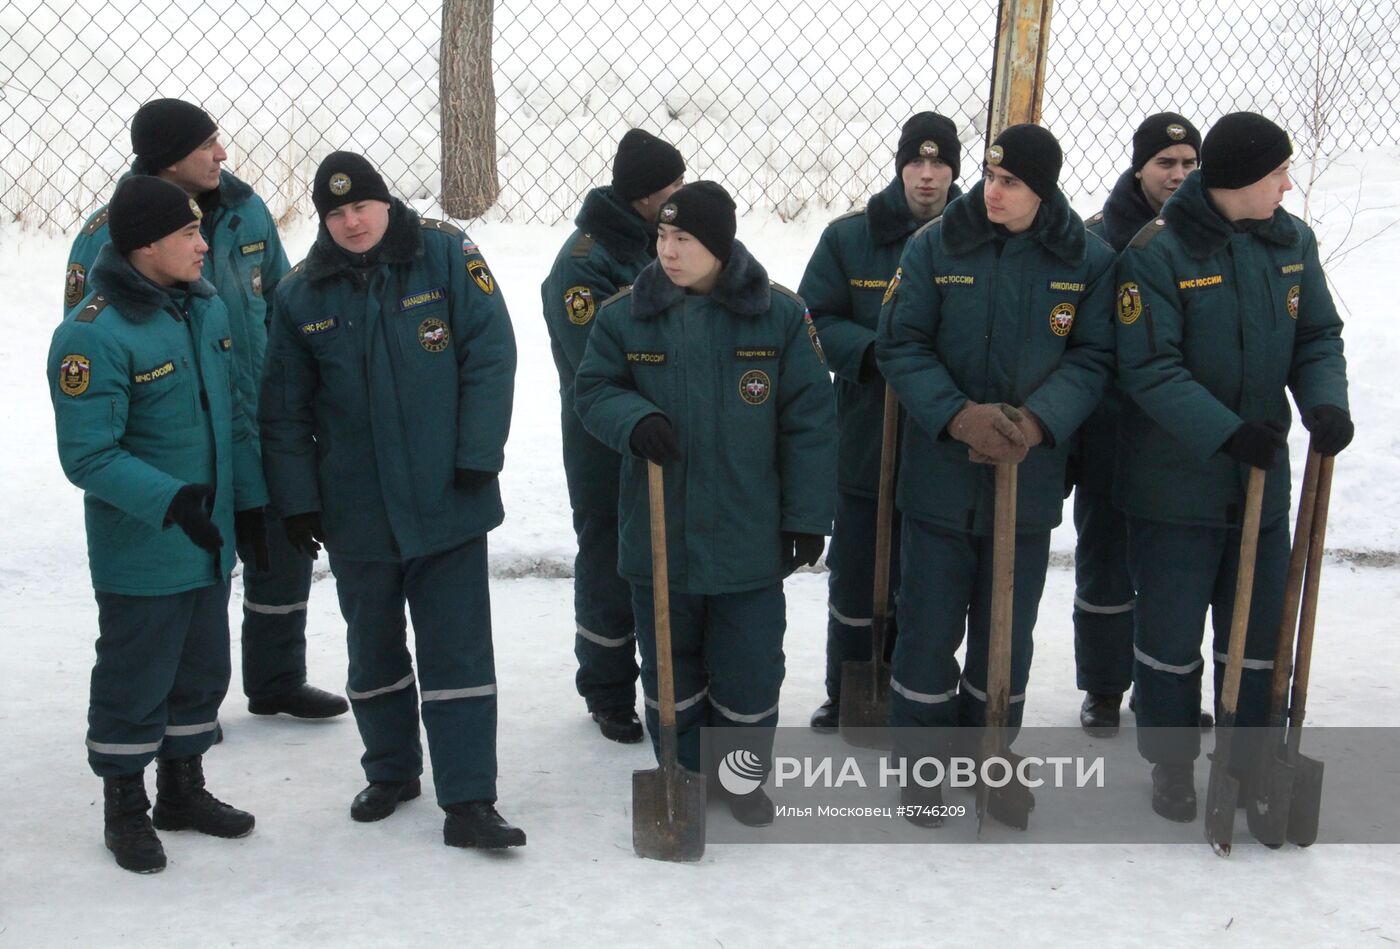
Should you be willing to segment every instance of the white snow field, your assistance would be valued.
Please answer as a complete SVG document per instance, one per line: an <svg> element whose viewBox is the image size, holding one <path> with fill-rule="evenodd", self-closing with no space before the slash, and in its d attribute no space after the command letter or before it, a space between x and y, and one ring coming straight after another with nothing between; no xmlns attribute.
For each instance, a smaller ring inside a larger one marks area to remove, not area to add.
<svg viewBox="0 0 1400 949"><path fill-rule="evenodd" d="M67 240L4 223L0 227L0 728L6 763L0 786L0 945L318 946L563 944L696 946L989 943L1235 944L1378 945L1400 940L1392 898L1400 888L1400 850L1393 846L1241 847L1226 861L1205 846L712 846L697 866L642 861L631 853L630 771L653 766L649 748L603 742L574 692L570 563L572 538L559 453L557 383L539 310L538 286L568 228L494 223L473 228L513 312L520 353L514 425L502 481L508 520L491 538L500 710L500 810L530 834L525 850L497 857L443 847L440 812L427 795L380 824L354 825L346 810L361 781L358 735L349 717L313 724L248 716L236 672L222 715L228 739L207 756L213 792L258 815L257 832L240 842L166 833L170 867L143 878L118 869L101 845L101 784L86 767L83 739L96 612L87 575L80 495L58 467L43 361L59 313ZM1344 304L1356 441L1338 460L1328 547L1370 553L1364 564L1332 557L1323 580L1310 724L1398 725L1395 678L1400 664L1400 572L1374 566L1400 553L1400 430L1391 387L1399 360L1400 152L1352 155L1337 163L1315 199L1360 210L1331 208L1322 226L1323 256L1375 236L1329 269L1333 287ZM1071 572L1059 565L1050 572L1041 611L1026 723L1071 724L1076 713L1070 629ZM821 698L826 578L805 572L788 581L789 624L782 722L800 726ZM795 287L824 220L749 219L739 232L779 282ZM308 636L312 682L332 686L344 682L344 629L329 576L313 587ZM300 220L285 235L294 260L309 246L315 227ZM242 592L236 580L231 612L236 639ZM1147 765L1142 766L1143 820L1156 820L1147 806ZM1070 551L1073 532L1059 530L1054 548ZM1306 444L1296 428L1292 444L1296 465Z"/></svg>

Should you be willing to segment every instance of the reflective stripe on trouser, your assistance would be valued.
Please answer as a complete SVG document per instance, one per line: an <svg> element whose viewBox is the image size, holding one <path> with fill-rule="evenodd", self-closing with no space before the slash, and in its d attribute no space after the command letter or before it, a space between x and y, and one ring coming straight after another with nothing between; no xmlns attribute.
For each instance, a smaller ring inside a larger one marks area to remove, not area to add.
<svg viewBox="0 0 1400 949"><path fill-rule="evenodd" d="M1206 611L1211 613L1214 650L1223 657L1227 650L1239 555L1240 531L1233 529L1181 525L1128 518L1128 563L1137 592L1135 609L1134 674L1138 748L1152 762L1181 763L1192 761L1199 755L1200 739L1198 728L1203 662L1201 651ZM1289 535L1286 518L1260 531L1253 591L1236 721L1236 725L1263 725L1267 720L1271 671L1289 555ZM1215 688L1218 695L1223 677L1223 662L1215 662Z"/></svg>
<svg viewBox="0 0 1400 949"><path fill-rule="evenodd" d="M134 596L97 592L99 634L91 680L87 741L89 764L97 775L106 777L140 772L154 757L179 758L202 754L214 743L218 710L228 687L230 675L228 614L229 586L225 581L192 591L161 596Z"/></svg>
<svg viewBox="0 0 1400 949"><path fill-rule="evenodd" d="M785 671L782 643L785 627L785 599L781 583L751 591L714 595L671 593L669 598L674 686L677 705L678 758L683 766L700 772L700 730L703 726L764 729L761 740L749 747L766 762L771 760L773 728L777 723L779 694ZM659 756L659 716L657 698L654 609L651 586L633 585L632 598L642 659L641 675L645 696L647 727Z"/></svg>
<svg viewBox="0 0 1400 949"><path fill-rule="evenodd" d="M839 494L833 535L826 557L828 572L828 613L825 684L828 697L839 701L843 661L869 661L871 642L877 500L844 493ZM894 614L894 593L899 586L900 516L896 510L893 517L891 546L889 620L886 626L886 656L891 655L897 630Z"/></svg>
<svg viewBox="0 0 1400 949"><path fill-rule="evenodd" d="M574 650L577 660L576 687L590 712L619 708L636 708L636 686L639 670L636 660L636 639L629 584L618 575L618 521L615 513L603 514L574 512L573 523L578 545L574 575L574 608L576 627Z"/></svg>
<svg viewBox="0 0 1400 949"><path fill-rule="evenodd" d="M901 631L892 660L890 725L894 727L980 725L984 722L992 579L992 538L945 530L907 516L903 518L902 576L905 580L900 591ZM1048 562L1050 532L1017 534L1013 610L1009 726L1020 727L1033 650L1032 636ZM959 669L956 653L967 635L966 669Z"/></svg>
<svg viewBox="0 0 1400 949"><path fill-rule="evenodd" d="M422 773L422 750L419 734L419 688L438 803L496 799L496 696L487 567L487 544L484 536L447 552L397 563L354 561L331 556L330 560L348 629L349 675L347 690L365 749L362 764L368 781L407 781ZM407 644L405 602L412 617L418 670L416 678Z"/></svg>
<svg viewBox="0 0 1400 949"><path fill-rule="evenodd" d="M244 598L241 647L243 688L249 698L267 697L292 690L306 681L306 641L307 603L311 588L313 560L288 541L279 515L269 509L266 520L270 570L258 571L251 546L244 544L238 545L238 553L243 565L242 575Z"/></svg>
<svg viewBox="0 0 1400 949"><path fill-rule="evenodd" d="M1073 518L1077 534L1075 553L1075 597L1073 614L1076 685L1082 691L1108 695L1125 693L1131 685L1133 665L1133 611L1134 589L1127 569L1126 520L1107 495L1087 491L1081 486L1074 491Z"/></svg>

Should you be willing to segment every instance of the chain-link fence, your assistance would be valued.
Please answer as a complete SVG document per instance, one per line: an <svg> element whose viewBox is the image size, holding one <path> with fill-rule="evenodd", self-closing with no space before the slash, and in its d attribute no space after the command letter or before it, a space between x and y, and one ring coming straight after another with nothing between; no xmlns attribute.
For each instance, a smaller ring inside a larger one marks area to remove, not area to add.
<svg viewBox="0 0 1400 949"><path fill-rule="evenodd" d="M494 59L501 197L491 217L551 223L570 218L586 188L607 180L613 148L626 127L642 126L674 142L687 158L691 175L724 181L745 208L794 215L845 211L889 180L898 125L912 112L933 107L956 120L966 146L964 182L980 154L996 17L996 0L954 0L946 6L877 0L859 6L823 0L501 0L495 7ZM319 159L339 147L365 152L402 196L432 202L439 192L438 59L441 6L422 2L393 5L347 0L3 0L0 17L0 203L7 217L66 231L102 202L130 161L127 122L142 101L172 95L202 103L220 121L233 169L280 213L309 209L309 182ZM1043 117L1066 145L1065 188L1081 207L1094 208L1127 160L1130 132L1143 115L1171 107L1204 127L1223 112L1249 108L1269 114L1290 129L1304 158L1400 142L1400 57L1395 0L1238 0L1156 7L1121 4L1120 0L1059 0L1054 13Z"/></svg>

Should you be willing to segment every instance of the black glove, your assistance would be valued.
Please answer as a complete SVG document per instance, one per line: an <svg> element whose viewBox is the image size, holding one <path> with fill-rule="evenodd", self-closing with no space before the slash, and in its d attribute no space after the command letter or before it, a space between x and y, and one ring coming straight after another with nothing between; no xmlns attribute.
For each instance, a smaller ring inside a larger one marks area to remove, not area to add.
<svg viewBox="0 0 1400 949"><path fill-rule="evenodd" d="M1281 426L1271 421L1263 422L1253 421L1242 424L1224 443L1222 450L1233 459L1247 465L1266 470L1272 469L1277 463L1280 453L1286 450L1286 440Z"/></svg>
<svg viewBox="0 0 1400 949"><path fill-rule="evenodd" d="M814 566L822 555L825 545L824 535L789 532L783 532L782 536L784 561L788 570L792 570L801 565Z"/></svg>
<svg viewBox="0 0 1400 949"><path fill-rule="evenodd" d="M497 478L497 473L466 468L454 468L453 485L455 489L466 490L484 487Z"/></svg>
<svg viewBox="0 0 1400 949"><path fill-rule="evenodd" d="M859 381L863 384L873 384L884 380L879 369L875 354L875 347L872 342L865 350L863 354L859 374Z"/></svg>
<svg viewBox="0 0 1400 949"><path fill-rule="evenodd" d="M270 571L270 560L264 508L259 507L236 512L234 521L236 544L245 550L251 548L254 567L261 572Z"/></svg>
<svg viewBox="0 0 1400 949"><path fill-rule="evenodd" d="M195 545L208 552L217 553L223 546L223 537L211 519L215 489L211 484L186 484L177 491L166 513L165 523L178 525Z"/></svg>
<svg viewBox="0 0 1400 949"><path fill-rule="evenodd" d="M283 520L285 532L291 545L315 560L321 548L317 541L324 541L320 511L312 511L289 516Z"/></svg>
<svg viewBox="0 0 1400 949"><path fill-rule="evenodd" d="M657 412L645 417L636 424L629 439L630 446L635 453L659 465L679 459L681 455L674 431L665 416Z"/></svg>
<svg viewBox="0 0 1400 949"><path fill-rule="evenodd" d="M1312 435L1312 444L1321 455L1328 457L1335 456L1348 446L1354 435L1354 425L1347 412L1333 405L1317 405L1302 414L1302 424Z"/></svg>

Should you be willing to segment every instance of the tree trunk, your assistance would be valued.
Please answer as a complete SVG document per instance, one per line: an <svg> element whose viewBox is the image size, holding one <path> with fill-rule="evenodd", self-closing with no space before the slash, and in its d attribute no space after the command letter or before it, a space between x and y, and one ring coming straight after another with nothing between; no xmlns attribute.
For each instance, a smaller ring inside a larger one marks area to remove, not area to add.
<svg viewBox="0 0 1400 949"><path fill-rule="evenodd" d="M443 0L442 35L440 51L440 95L442 206L450 216L460 219L478 217L494 204L499 195L496 159L495 97L492 73L492 0Z"/></svg>

